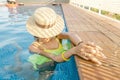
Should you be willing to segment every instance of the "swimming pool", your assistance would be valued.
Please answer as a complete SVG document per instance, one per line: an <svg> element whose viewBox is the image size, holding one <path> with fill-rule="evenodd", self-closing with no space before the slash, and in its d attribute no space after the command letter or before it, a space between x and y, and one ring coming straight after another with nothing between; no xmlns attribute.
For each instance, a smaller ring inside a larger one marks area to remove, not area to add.
<svg viewBox="0 0 120 80"><path fill-rule="evenodd" d="M28 57L31 55L28 50L29 45L31 44L34 39L33 36L31 36L26 30L26 26L25 28L26 21L32 14L36 8L41 7L39 6L22 6L15 9L9 9L5 7L0 7L0 80L42 80L39 75L37 71L33 70L30 63L28 61ZM78 74L74 60L74 57L71 57L71 60L69 61L57 64L54 75L52 80L79 80ZM62 12L61 6L53 6L49 5L49 7L53 8L56 12L57 13L64 17L63 13ZM68 29L66 28L63 30L65 31Z"/></svg>

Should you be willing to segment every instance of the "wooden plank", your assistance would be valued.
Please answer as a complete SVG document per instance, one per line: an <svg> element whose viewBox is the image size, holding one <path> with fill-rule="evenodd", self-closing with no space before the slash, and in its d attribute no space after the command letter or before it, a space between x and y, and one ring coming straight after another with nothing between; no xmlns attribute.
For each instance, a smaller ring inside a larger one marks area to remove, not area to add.
<svg viewBox="0 0 120 80"><path fill-rule="evenodd" d="M94 67L89 65L89 66L87 66L88 65L88 62L87 62L87 65L86 62L80 61L80 64L82 64L82 65L84 64L84 66L81 67L82 68L82 74L84 74L84 77L86 77L86 75L91 75L93 77L97 76L98 74L97 73L99 72L99 76L101 75L101 76L104 76L105 79L107 78L107 80L112 79L114 80L114 79L117 80L118 78L115 77L119 77L117 76L118 75L120 74L119 72L120 70L118 68L120 68L119 66L116 70L117 72L114 71L115 70L115 67L111 67L111 66L104 66L104 67L101 67L101 68L99 67L100 69L97 70L97 72L96 72L96 70L94 71L95 68L97 67L94 68ZM96 33L96 32L89 32L89 33L87 32L88 34L85 35L90 36L86 38L90 38L91 35L94 43L95 41L98 42L98 41L101 41L102 42L102 40L100 39L97 36L95 37L96 34L98 34L98 32ZM102 46L104 47L104 49L107 50L105 51L106 53L110 53L107 46L102 44ZM104 80L103 78L102 79L100 78L99 79L98 78L93 80L97 80L98 79L99 80L101 79L101 80ZM99 37L102 35L99 35ZM110 60L109 62L113 60ZM105 41L106 39L104 38ZM87 66L87 68L85 66ZM113 78L112 76L114 76ZM79 61L79 60L76 60ZM93 33L91 34L91 33ZM113 65L113 63L112 64ZM80 65L78 64L78 65ZM107 68L105 69L105 68ZM118 74L116 75L116 74ZM100 34L100 33L99 33ZM108 40L108 39L107 39ZM99 44L99 43L98 43ZM109 55L109 54L108 55ZM112 68L112 69L111 68ZM114 69L113 68L114 68ZM88 70L87 69L88 69ZM92 70L93 69L93 70ZM87 70L87 71L86 70ZM90 70L90 71L89 70ZM92 71L91 70L92 70ZM113 70L113 71L112 70ZM87 72L87 73L86 72ZM90 73L89 73L90 72ZM86 74L85 73L86 73ZM92 75L91 75L92 74Z"/></svg>

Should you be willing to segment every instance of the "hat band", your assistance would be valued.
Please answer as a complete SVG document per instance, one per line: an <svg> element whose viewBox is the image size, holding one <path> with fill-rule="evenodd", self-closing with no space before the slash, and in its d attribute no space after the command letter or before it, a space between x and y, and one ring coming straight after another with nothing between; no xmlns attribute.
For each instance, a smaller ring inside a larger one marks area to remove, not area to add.
<svg viewBox="0 0 120 80"><path fill-rule="evenodd" d="M47 29L55 25L56 21L52 24L46 25L41 25L36 22L35 22L37 26L41 27L42 28Z"/></svg>

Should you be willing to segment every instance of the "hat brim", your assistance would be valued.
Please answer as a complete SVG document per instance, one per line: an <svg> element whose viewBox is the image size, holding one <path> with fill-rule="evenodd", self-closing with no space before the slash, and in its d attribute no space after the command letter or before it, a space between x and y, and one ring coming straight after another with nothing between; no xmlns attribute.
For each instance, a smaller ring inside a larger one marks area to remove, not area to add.
<svg viewBox="0 0 120 80"><path fill-rule="evenodd" d="M36 24L34 19L33 16L30 17L27 22L26 25L28 32L34 36L42 38L48 38L53 37L59 34L63 31L64 27L64 21L61 16L57 15L56 22L52 27L46 29L42 28Z"/></svg>

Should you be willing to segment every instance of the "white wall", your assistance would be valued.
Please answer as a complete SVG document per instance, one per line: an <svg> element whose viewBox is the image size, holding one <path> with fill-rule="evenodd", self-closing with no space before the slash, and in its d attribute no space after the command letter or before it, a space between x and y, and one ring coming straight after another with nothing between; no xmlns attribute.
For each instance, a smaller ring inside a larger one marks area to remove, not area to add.
<svg viewBox="0 0 120 80"><path fill-rule="evenodd" d="M120 0L70 0L70 4L79 6L80 5L92 7L104 10L109 11L111 12L120 14Z"/></svg>
<svg viewBox="0 0 120 80"><path fill-rule="evenodd" d="M5 3L7 1L5 0L0 0L0 3Z"/></svg>

